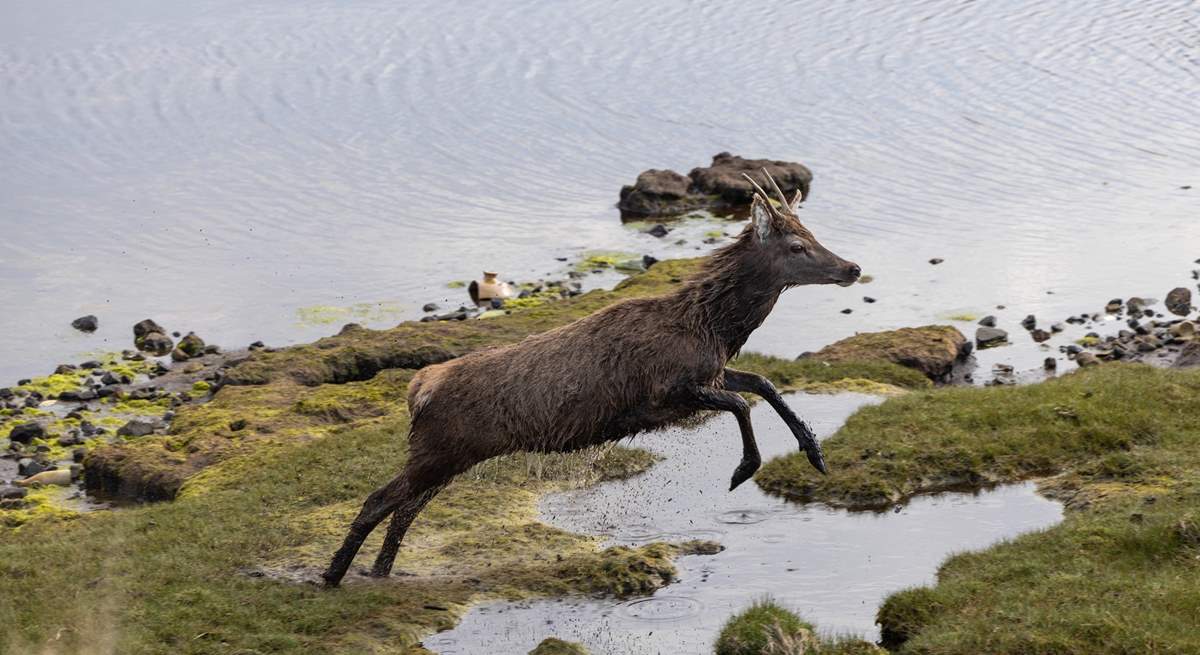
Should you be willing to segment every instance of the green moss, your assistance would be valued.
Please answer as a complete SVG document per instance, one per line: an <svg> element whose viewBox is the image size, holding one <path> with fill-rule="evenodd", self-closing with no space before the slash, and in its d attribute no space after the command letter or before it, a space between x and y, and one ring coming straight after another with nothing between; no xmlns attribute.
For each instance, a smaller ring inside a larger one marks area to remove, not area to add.
<svg viewBox="0 0 1200 655"><path fill-rule="evenodd" d="M597 269L611 268L620 269L626 266L626 262L640 260L641 256L633 253L617 251L589 251L582 254L583 258L575 264L574 269L580 272L585 272Z"/></svg>
<svg viewBox="0 0 1200 655"><path fill-rule="evenodd" d="M752 353L743 353L730 363L732 367L757 373L766 377L782 388L789 390L812 390L821 384L849 380L863 380L906 389L923 389L932 387L931 381L918 371L884 360L851 360L827 362L812 358L789 360ZM868 385L863 388L887 391L887 389Z"/></svg>
<svg viewBox="0 0 1200 655"><path fill-rule="evenodd" d="M1085 336L1076 340L1076 344L1086 347L1091 347L1101 344L1101 339L1094 336Z"/></svg>
<svg viewBox="0 0 1200 655"><path fill-rule="evenodd" d="M77 391L90 376L88 371L48 375L44 377L34 378L28 383L16 388L30 391L36 391L48 397L56 396L67 391Z"/></svg>
<svg viewBox="0 0 1200 655"><path fill-rule="evenodd" d="M945 316L946 321L947 320L969 322L973 322L979 320L979 316L976 314L967 312L965 313L953 313Z"/></svg>
<svg viewBox="0 0 1200 655"><path fill-rule="evenodd" d="M446 288L457 289L467 287L467 283L465 281L457 280L446 283Z"/></svg>
<svg viewBox="0 0 1200 655"><path fill-rule="evenodd" d="M581 644L573 642L569 642L556 638L551 637L543 640L528 655L589 655L588 650Z"/></svg>

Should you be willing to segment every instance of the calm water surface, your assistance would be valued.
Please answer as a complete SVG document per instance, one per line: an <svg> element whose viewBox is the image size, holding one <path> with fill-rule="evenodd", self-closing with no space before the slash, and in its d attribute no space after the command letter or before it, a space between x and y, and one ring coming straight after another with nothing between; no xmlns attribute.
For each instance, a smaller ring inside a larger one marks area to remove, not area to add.
<svg viewBox="0 0 1200 655"><path fill-rule="evenodd" d="M489 604L473 609L455 629L425 639L425 646L444 655L525 653L549 635L585 643L594 652L610 655L698 655L711 653L716 634L727 618L767 594L800 613L827 634L854 634L873 640L879 636L873 618L886 595L909 586L932 583L938 564L954 552L983 548L997 541L1059 522L1061 506L1037 495L1031 482L974 494L942 494L920 497L897 511L852 513L813 505L800 506L766 495L753 483L727 493L729 477L741 456L736 421L724 415L694 431L672 431L638 437L634 442L667 458L639 477L549 497L542 505L543 520L570 530L605 536L610 543L637 544L660 540L715 539L727 549L718 555L685 557L677 561L681 579L649 597L621 602L613 599L554 599L534 602ZM833 433L856 409L880 399L856 394L830 396L794 394L787 400L823 437ZM795 451L796 441L770 408L762 402L752 410L755 429L765 459Z"/></svg>
<svg viewBox="0 0 1200 655"><path fill-rule="evenodd" d="M0 2L0 381L40 372L85 351L129 347L131 323L147 316L230 347L261 338L278 345L328 334L338 326L306 323L297 311L310 306L354 307L373 326L418 316L423 302L462 299L444 284L491 268L521 280L563 270L556 258L599 247L671 255L695 253L696 239L677 247L621 226L614 206L619 187L650 166L686 171L721 150L804 161L817 173L805 219L826 244L877 277L871 287L798 289L790 292L749 347L788 356L854 332L922 323L1005 304L1002 327L1031 312L1047 317L1100 308L1113 295L1165 295L1200 256L1200 13L1189 3L916 2L902 3L581 2L150 1L146 0ZM99 315L103 329L91 337L74 333L67 323L85 312Z"/></svg>

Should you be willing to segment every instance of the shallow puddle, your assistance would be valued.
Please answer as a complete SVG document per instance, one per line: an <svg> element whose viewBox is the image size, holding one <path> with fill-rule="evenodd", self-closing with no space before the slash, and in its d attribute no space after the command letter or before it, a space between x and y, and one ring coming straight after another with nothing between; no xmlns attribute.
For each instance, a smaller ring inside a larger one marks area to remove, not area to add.
<svg viewBox="0 0 1200 655"><path fill-rule="evenodd" d="M717 633L727 617L768 593L796 610L826 633L855 634L877 639L874 612L887 594L908 586L932 582L937 566L953 552L983 548L1001 539L1053 525L1061 519L1061 506L1037 495L1032 483L1007 486L980 493L949 493L920 497L898 510L876 513L853 513L814 505L799 506L765 495L751 482L731 493L726 490L740 453L736 422L724 414L696 430L667 432L637 438L636 444L666 457L645 475L546 498L542 508L546 521L574 531L603 535L610 543L634 544L660 540L715 539L726 547L716 556L689 556L678 560L680 579L652 596L621 601L610 598L575 598L481 605L469 612L455 629L425 639L425 647L442 654L525 653L548 635L581 642L598 654L708 654ZM857 394L821 395L793 394L788 401L822 437L830 435L858 408L880 399ZM755 429L765 459L794 450L796 444L789 431L764 402L753 411Z"/></svg>

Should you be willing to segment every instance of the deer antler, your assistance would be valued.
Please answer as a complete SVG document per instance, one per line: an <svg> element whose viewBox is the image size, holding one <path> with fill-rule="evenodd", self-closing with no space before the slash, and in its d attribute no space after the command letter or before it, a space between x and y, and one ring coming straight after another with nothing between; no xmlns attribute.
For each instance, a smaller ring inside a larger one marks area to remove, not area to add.
<svg viewBox="0 0 1200 655"><path fill-rule="evenodd" d="M776 193L778 194L782 206L790 211L791 207L785 195L768 171L764 166L762 170L764 174Z"/></svg>
<svg viewBox="0 0 1200 655"><path fill-rule="evenodd" d="M745 177L759 194L763 197L763 199L768 201L765 205L774 213L778 213L769 201L770 197L764 189L747 173L743 172L743 177Z"/></svg>

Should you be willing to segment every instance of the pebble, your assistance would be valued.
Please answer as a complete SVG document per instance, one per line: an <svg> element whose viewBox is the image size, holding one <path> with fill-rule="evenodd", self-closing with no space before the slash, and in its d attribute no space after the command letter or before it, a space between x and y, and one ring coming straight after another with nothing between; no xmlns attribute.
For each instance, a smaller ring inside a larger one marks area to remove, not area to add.
<svg viewBox="0 0 1200 655"><path fill-rule="evenodd" d="M1031 331L1031 335L1034 341L1040 343L1047 341L1051 338L1051 334L1045 330L1039 329L1035 329Z"/></svg>
<svg viewBox="0 0 1200 655"><path fill-rule="evenodd" d="M45 437L45 428L36 422L28 422L14 426L11 430L8 436L12 442L27 444L33 440Z"/></svg>
<svg viewBox="0 0 1200 655"><path fill-rule="evenodd" d="M945 260L942 258L933 258L929 260L929 264L933 265L937 265L943 263Z"/></svg>
<svg viewBox="0 0 1200 655"><path fill-rule="evenodd" d="M1057 369L1057 360L1052 357L1046 357L1043 363L1043 368L1048 371L1052 371Z"/></svg>
<svg viewBox="0 0 1200 655"><path fill-rule="evenodd" d="M993 315L988 315L979 320L978 324L985 327L990 327L994 328L997 323L997 318Z"/></svg>
<svg viewBox="0 0 1200 655"><path fill-rule="evenodd" d="M841 311L842 314L851 314L853 310L849 308L846 308L842 310Z"/></svg>
<svg viewBox="0 0 1200 655"><path fill-rule="evenodd" d="M438 304L431 302L424 305L423 304L422 311L428 313L436 311L440 308Z"/></svg>
<svg viewBox="0 0 1200 655"><path fill-rule="evenodd" d="M665 237L670 231L665 225L657 224L645 232L652 236L659 238Z"/></svg>
<svg viewBox="0 0 1200 655"><path fill-rule="evenodd" d="M1183 287L1177 287L1168 293L1165 300L1165 304L1168 310L1172 313L1181 316L1185 316L1189 314L1191 310L1191 293L1190 289Z"/></svg>
<svg viewBox="0 0 1200 655"><path fill-rule="evenodd" d="M872 304L876 302L876 299L872 297L868 296L864 296L862 301L868 304Z"/></svg>
<svg viewBox="0 0 1200 655"><path fill-rule="evenodd" d="M1036 317L1031 314L1025 317L1021 322L1022 327L1028 330L1033 330L1036 326Z"/></svg>

